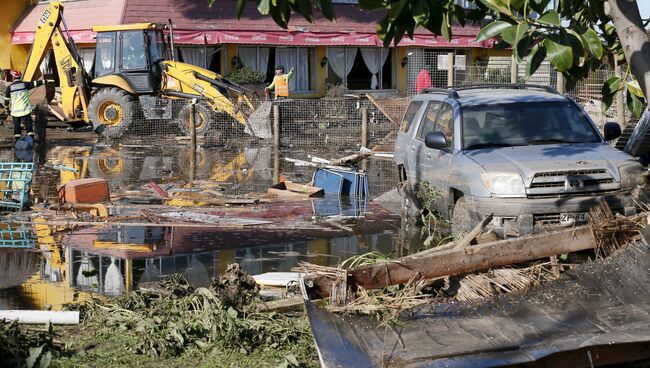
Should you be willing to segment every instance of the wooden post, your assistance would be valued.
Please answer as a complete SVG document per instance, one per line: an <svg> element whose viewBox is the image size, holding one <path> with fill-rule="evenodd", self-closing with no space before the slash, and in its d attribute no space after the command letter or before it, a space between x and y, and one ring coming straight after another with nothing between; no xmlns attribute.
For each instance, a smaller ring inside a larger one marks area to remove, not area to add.
<svg viewBox="0 0 650 368"><path fill-rule="evenodd" d="M453 52L449 52L451 53L448 53L448 63L447 67L448 69L448 73L447 77L448 79L447 84L448 82L448 87L450 87L454 86L454 80L455 76L454 71L455 59L455 55Z"/></svg>
<svg viewBox="0 0 650 368"><path fill-rule="evenodd" d="M562 73L561 72L557 72L557 92L558 90L559 94L564 95L565 93L565 88L564 77Z"/></svg>
<svg viewBox="0 0 650 368"><path fill-rule="evenodd" d="M273 176L273 180L274 184L279 182L280 170L280 154L279 147L276 146L274 149L274 157Z"/></svg>
<svg viewBox="0 0 650 368"><path fill-rule="evenodd" d="M273 106L273 112L274 134L274 146L276 150L279 150L281 145L281 135L280 114L280 110L279 105L275 104Z"/></svg>
<svg viewBox="0 0 650 368"><path fill-rule="evenodd" d="M190 105L189 128L190 132L190 171L189 182L192 184L195 179L196 163L196 132L195 109L195 104L192 102Z"/></svg>
<svg viewBox="0 0 650 368"><path fill-rule="evenodd" d="M512 84L516 84L518 79L518 66L517 64L515 55L513 54L511 57L511 77L510 75L511 82Z"/></svg>
<svg viewBox="0 0 650 368"><path fill-rule="evenodd" d="M625 117L625 106L623 90L616 93L616 103L617 121L623 130L626 124ZM622 78L622 72L621 67L615 57L615 76Z"/></svg>

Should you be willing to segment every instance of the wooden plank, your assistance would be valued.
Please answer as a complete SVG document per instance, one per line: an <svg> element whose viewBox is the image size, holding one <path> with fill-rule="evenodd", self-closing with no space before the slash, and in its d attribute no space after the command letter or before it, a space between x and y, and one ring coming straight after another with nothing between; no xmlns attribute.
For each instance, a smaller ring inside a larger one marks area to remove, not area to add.
<svg viewBox="0 0 650 368"><path fill-rule="evenodd" d="M278 312L286 312L300 310L304 308L305 301L302 296L298 296L286 299L281 299L267 302L263 303L264 310Z"/></svg>
<svg viewBox="0 0 650 368"><path fill-rule="evenodd" d="M356 284L368 289L375 289L398 284L404 284L413 278L418 279L430 279L457 274L473 272L545 258L555 255L574 252L593 248L595 243L591 227L586 225L579 227L566 229L551 233L528 236L461 248L454 248L437 252L425 252L393 261L384 262L373 265L350 270L350 277ZM330 295L331 283L325 279L316 277L309 281L314 281L314 290L322 296Z"/></svg>

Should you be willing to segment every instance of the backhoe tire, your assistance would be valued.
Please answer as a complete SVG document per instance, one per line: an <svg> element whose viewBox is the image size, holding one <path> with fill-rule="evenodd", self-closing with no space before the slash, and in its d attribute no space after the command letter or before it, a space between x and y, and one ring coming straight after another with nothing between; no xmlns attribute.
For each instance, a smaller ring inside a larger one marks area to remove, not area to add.
<svg viewBox="0 0 650 368"><path fill-rule="evenodd" d="M199 103L195 105L195 130L197 135L204 135L210 130L212 122L212 118L214 111L209 106ZM187 136L191 136L190 125L190 114L191 108L190 104L187 104L182 107L178 115L177 121L183 135Z"/></svg>
<svg viewBox="0 0 650 368"><path fill-rule="evenodd" d="M136 98L124 90L113 87L101 89L93 95L88 106L90 119L96 132L103 137L109 139L113 139L120 138L133 123L136 118L139 101Z"/></svg>

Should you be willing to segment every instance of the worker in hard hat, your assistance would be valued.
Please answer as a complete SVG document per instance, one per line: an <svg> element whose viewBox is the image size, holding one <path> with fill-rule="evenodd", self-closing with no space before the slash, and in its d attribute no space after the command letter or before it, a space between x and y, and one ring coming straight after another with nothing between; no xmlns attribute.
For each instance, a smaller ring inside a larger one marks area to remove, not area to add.
<svg viewBox="0 0 650 368"><path fill-rule="evenodd" d="M4 103L5 107L9 109L13 120L14 128L14 137L17 142L21 137L21 124L24 125L27 135L34 136L33 127L33 122L31 117L31 113L33 109L30 102L29 90L49 83L54 83L54 81L39 80L32 82L22 82L22 75L20 71L11 71L13 83L8 86L5 92L5 99Z"/></svg>
<svg viewBox="0 0 650 368"><path fill-rule="evenodd" d="M289 79L293 76L293 72L294 68L292 66L287 74L284 74L284 66L278 65L275 69L276 76L275 74L273 81L269 86L265 88L265 94L269 92L266 91L273 90L275 93L275 99L281 98L285 98L289 97Z"/></svg>

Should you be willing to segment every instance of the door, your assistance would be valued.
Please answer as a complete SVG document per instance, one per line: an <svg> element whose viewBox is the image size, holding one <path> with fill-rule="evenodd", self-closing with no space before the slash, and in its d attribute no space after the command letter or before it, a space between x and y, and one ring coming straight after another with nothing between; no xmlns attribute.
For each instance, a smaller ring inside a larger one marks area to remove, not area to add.
<svg viewBox="0 0 650 368"><path fill-rule="evenodd" d="M436 198L433 207L442 214L446 214L448 209L449 193L449 175L450 165L453 153L454 138L453 134L454 120L453 108L450 104L442 103L435 107L436 116L432 123L427 123L422 125L422 129L418 133L417 140L416 158L419 162L419 166L421 175L420 181L429 183L435 192L433 193L425 187L420 186L419 190L430 199ZM424 139L428 133L434 131L440 131L445 135L447 142L446 148L441 149L432 149L427 147L424 143Z"/></svg>
<svg viewBox="0 0 650 368"><path fill-rule="evenodd" d="M413 137L410 141L410 145L408 148L408 170L407 174L411 185L416 195L418 194L422 182L426 181L432 184L430 178L430 173L427 172L426 163L426 155L429 150L424 143L424 137L434 129L436 119L442 105L442 102L432 101L428 105L414 133Z"/></svg>
<svg viewBox="0 0 650 368"><path fill-rule="evenodd" d="M138 94L146 93L150 93L154 91L153 79L150 71L146 44L145 43L145 33L141 30L133 31L122 31L120 35L121 42L120 55L120 70L123 77L129 81Z"/></svg>

